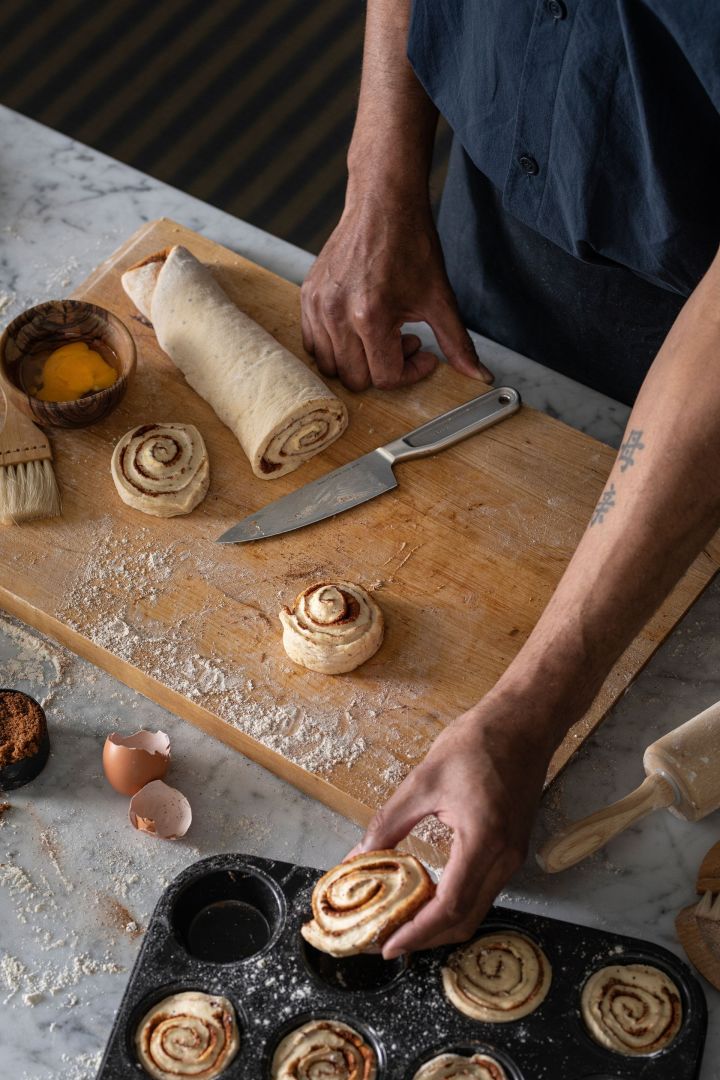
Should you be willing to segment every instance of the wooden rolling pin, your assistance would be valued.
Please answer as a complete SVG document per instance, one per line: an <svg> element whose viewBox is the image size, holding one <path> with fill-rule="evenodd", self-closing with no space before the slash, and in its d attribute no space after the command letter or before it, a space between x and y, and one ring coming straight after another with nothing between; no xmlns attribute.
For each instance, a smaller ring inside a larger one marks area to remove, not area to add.
<svg viewBox="0 0 720 1080"><path fill-rule="evenodd" d="M639 787L621 800L570 826L550 840L536 855L542 869L552 873L569 868L604 846L608 841L651 812L660 808L667 808L684 820L697 821L720 807L720 701L647 747L642 760L647 777Z"/></svg>

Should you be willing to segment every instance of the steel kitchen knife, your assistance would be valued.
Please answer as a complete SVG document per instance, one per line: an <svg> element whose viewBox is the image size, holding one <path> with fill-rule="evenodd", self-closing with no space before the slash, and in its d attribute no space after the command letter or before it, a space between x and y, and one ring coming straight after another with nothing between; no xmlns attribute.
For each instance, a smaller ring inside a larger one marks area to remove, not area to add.
<svg viewBox="0 0 720 1080"><path fill-rule="evenodd" d="M240 543L277 536L318 522L363 503L398 486L392 467L399 462L434 454L508 417L519 409L521 402L519 393L511 387L500 387L484 394L432 420L404 436L353 461L279 499L241 521L218 538L218 543Z"/></svg>

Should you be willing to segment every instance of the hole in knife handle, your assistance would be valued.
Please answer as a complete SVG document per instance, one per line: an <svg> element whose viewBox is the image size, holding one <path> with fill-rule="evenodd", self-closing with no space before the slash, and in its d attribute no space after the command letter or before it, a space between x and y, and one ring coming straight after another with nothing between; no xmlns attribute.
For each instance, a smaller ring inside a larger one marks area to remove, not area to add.
<svg viewBox="0 0 720 1080"><path fill-rule="evenodd" d="M498 398L498 403L501 405L507 405L511 403L512 399L508 394L501 394Z"/></svg>

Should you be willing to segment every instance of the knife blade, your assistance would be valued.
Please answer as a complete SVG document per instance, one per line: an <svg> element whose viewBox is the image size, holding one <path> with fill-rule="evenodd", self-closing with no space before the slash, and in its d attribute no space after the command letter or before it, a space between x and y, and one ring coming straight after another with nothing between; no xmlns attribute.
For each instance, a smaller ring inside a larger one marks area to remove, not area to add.
<svg viewBox="0 0 720 1080"><path fill-rule="evenodd" d="M499 387L437 417L407 434L327 474L266 506L229 529L218 538L217 543L242 543L277 536L321 521L357 506L395 488L398 484L392 468L396 463L434 454L508 417L519 409L522 400L518 391L510 387Z"/></svg>

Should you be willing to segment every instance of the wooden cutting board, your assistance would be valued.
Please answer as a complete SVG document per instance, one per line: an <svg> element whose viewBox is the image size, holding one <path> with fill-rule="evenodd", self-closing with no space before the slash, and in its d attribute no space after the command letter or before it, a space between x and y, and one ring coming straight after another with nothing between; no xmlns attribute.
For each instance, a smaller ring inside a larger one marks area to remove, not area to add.
<svg viewBox="0 0 720 1080"><path fill-rule="evenodd" d="M481 392L479 385L442 366L429 380L407 390L354 395L333 384L350 409L350 430L329 450L287 477L265 482L254 477L236 439L160 351L151 328L139 317L119 284L122 270L153 251L181 242L215 269L224 287L242 308L300 356L299 288L168 219L143 226L75 292L125 318L138 343L138 369L126 398L107 421L82 431L52 431L56 472L65 502L62 519L0 529L0 599L8 610L359 823L364 823L426 752L444 725L486 693L518 651L547 602L588 520L613 461L611 449L541 413L525 407L512 418L436 457L398 466L398 489L321 525L257 544L224 547L213 542L223 531L250 512ZM351 675L327 677L293 666L283 651L277 612L310 582L337 577L362 583L373 592L387 616L387 639L374 659ZM113 445L126 430L142 422L194 422L206 438L211 462L211 487L205 502L190 516L160 521L133 511L118 499L108 468ZM570 733L553 760L551 777L567 762L718 569L717 556L704 552L612 672L589 713ZM417 850L444 849L444 840L431 828L422 830Z"/></svg>

